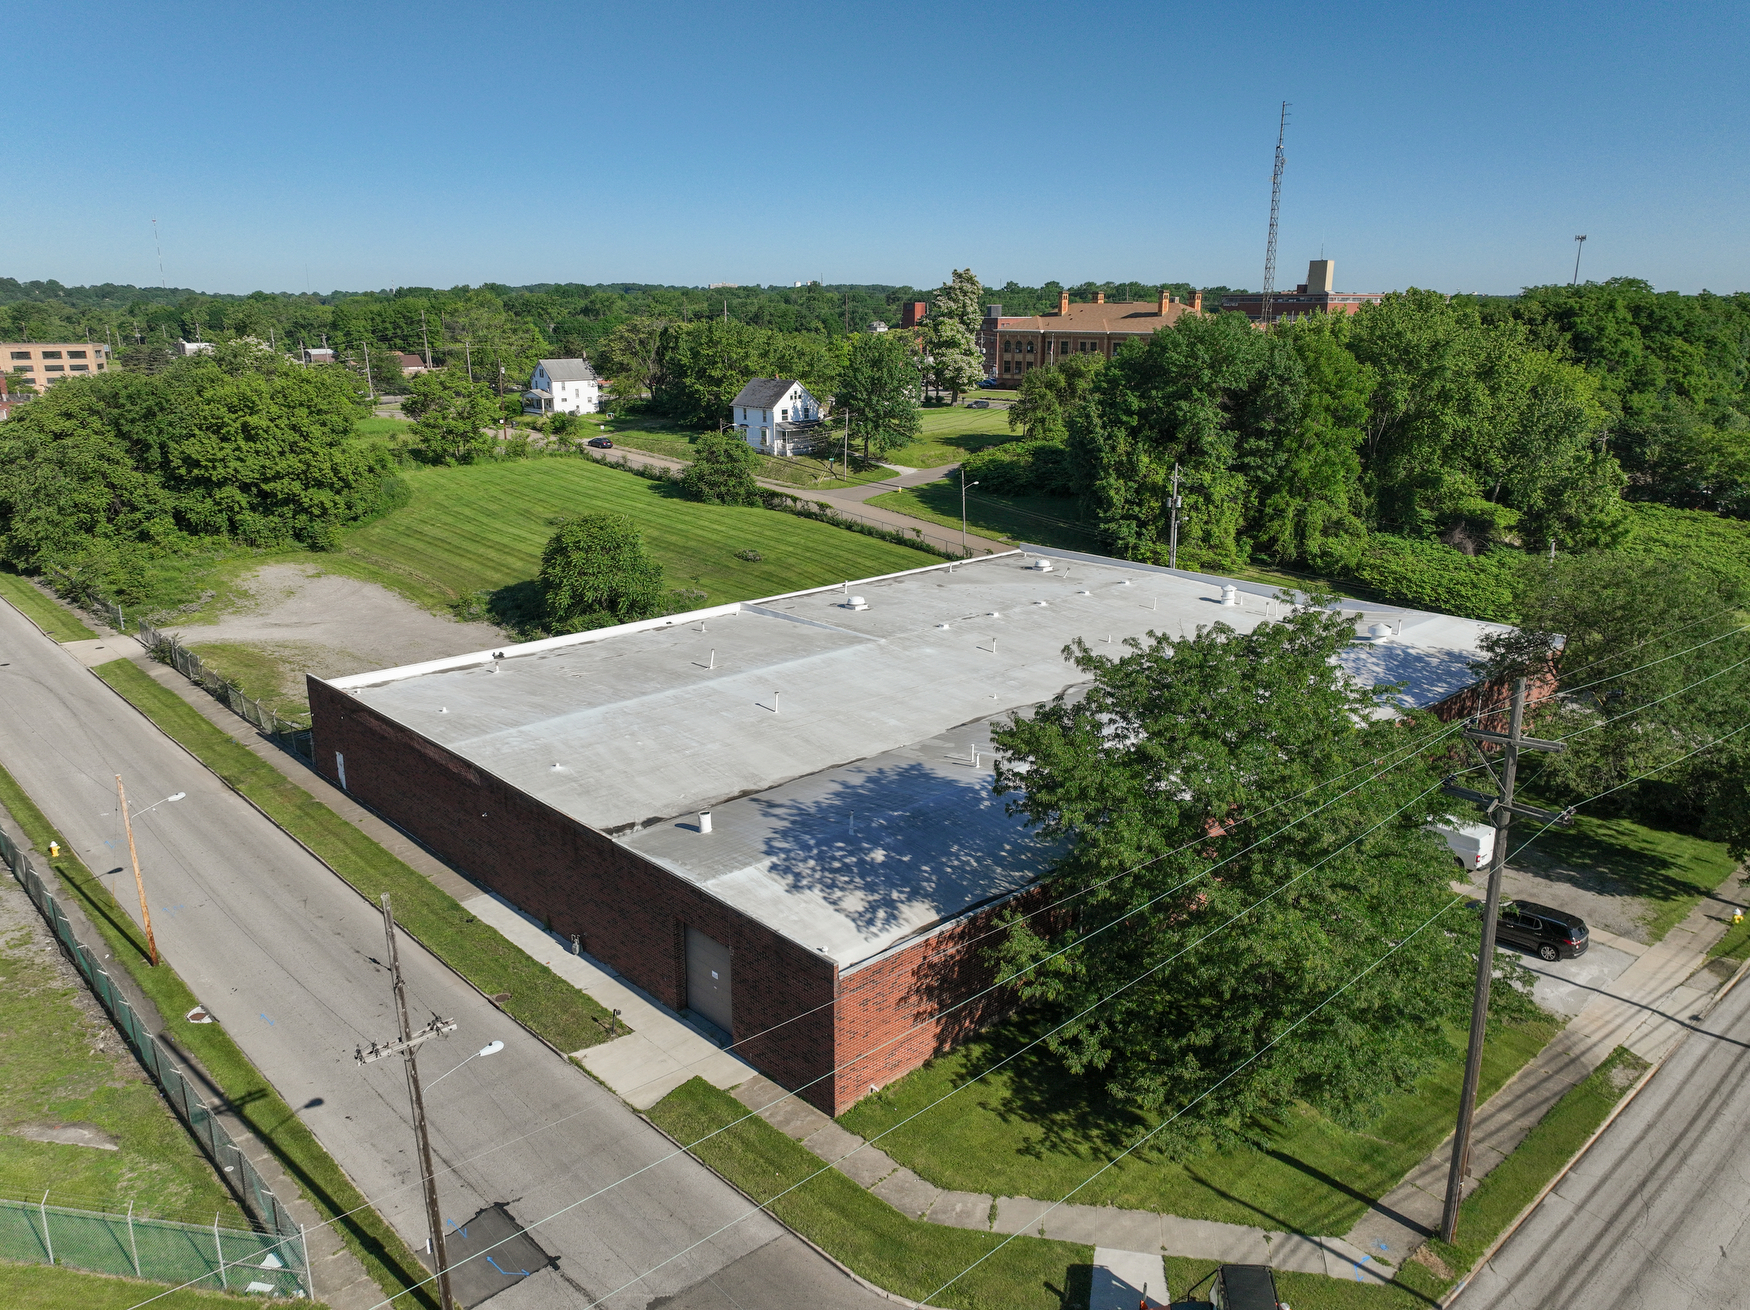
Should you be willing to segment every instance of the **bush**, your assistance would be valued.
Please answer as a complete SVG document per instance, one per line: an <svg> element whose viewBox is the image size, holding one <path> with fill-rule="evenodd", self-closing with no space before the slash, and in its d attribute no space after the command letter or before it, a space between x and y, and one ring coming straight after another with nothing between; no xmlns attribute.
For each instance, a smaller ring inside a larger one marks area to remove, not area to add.
<svg viewBox="0 0 1750 1310"><path fill-rule="evenodd" d="M1519 594L1529 574L1529 557L1503 549L1469 557L1451 546L1381 534L1371 536L1355 567L1354 579L1392 601L1431 611L1508 624L1517 621Z"/></svg>
<svg viewBox="0 0 1750 1310"><path fill-rule="evenodd" d="M754 478L755 454L745 441L729 433L710 433L699 437L695 443L693 460L681 479L683 492L691 499L707 504L745 506L755 506L761 503L760 491Z"/></svg>
<svg viewBox="0 0 1750 1310"><path fill-rule="evenodd" d="M752 563L762 562L763 557L760 552L750 549L746 549L735 552L735 557L741 560Z"/></svg>
<svg viewBox="0 0 1750 1310"><path fill-rule="evenodd" d="M562 523L543 550L539 582L543 594L548 625L555 633L576 632L651 617L660 612L664 601L662 566L647 555L638 530L628 516L596 513Z"/></svg>
<svg viewBox="0 0 1750 1310"><path fill-rule="evenodd" d="M976 481L989 493L1003 495L1050 494L1073 495L1069 452L1065 446L1058 442L1023 440L995 447L968 458L963 465L968 483Z"/></svg>

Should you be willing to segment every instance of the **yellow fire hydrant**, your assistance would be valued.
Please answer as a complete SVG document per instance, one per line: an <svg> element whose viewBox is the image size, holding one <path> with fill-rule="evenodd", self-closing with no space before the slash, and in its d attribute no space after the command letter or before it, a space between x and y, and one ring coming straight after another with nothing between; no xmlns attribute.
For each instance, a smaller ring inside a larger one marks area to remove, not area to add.
<svg viewBox="0 0 1750 1310"><path fill-rule="evenodd" d="M1744 913L1742 908L1735 908L1732 918L1732 923L1735 925L1741 924L1744 919Z"/></svg>
<svg viewBox="0 0 1750 1310"><path fill-rule="evenodd" d="M58 842L51 841L49 847L49 851L51 858L59 858L60 854L60 848Z"/></svg>

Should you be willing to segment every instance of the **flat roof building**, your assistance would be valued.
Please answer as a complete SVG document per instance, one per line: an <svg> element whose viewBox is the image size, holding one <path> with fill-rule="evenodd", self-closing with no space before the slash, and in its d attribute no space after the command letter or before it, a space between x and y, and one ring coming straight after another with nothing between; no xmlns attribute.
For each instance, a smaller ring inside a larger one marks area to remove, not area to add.
<svg viewBox="0 0 1750 1310"><path fill-rule="evenodd" d="M0 343L0 360L15 386L22 380L41 390L61 377L106 372L111 362L111 353L107 346L101 343L80 342L76 343Z"/></svg>
<svg viewBox="0 0 1750 1310"><path fill-rule="evenodd" d="M954 1009L991 981L979 936L1048 870L1059 849L1037 837L992 794L990 727L1083 681L1061 655L1065 642L1193 630L1218 618L1247 630L1271 612L1270 588L1240 583L1224 606L1222 579L1055 551L1049 571L1031 549L328 681L309 679L318 769L483 885L536 916L675 1010L686 1010L736 1040L741 1056L832 1114L920 1064L1002 1010L1000 994ZM1492 625L1369 604L1357 626L1390 625L1347 650L1343 663L1364 682L1405 682L1404 701L1429 706L1469 687L1478 638Z"/></svg>
<svg viewBox="0 0 1750 1310"><path fill-rule="evenodd" d="M1222 312L1241 312L1259 326L1302 318L1317 313L1355 314L1363 305L1381 302L1386 293L1338 292L1334 290L1334 260L1321 259L1309 261L1308 281L1300 284L1291 292L1274 292L1266 324L1261 293L1236 293L1222 296Z"/></svg>

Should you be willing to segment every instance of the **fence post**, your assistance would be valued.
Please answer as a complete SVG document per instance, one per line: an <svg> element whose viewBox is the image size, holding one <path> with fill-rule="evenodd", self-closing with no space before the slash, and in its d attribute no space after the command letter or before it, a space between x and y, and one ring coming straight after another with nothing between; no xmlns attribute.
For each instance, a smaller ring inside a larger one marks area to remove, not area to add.
<svg viewBox="0 0 1750 1310"><path fill-rule="evenodd" d="M307 1243L307 1235L304 1225L299 1224L299 1234L303 1257L303 1281L306 1294L313 1302L316 1298L316 1294L314 1286L313 1271L310 1260Z"/></svg>
<svg viewBox="0 0 1750 1310"><path fill-rule="evenodd" d="M46 1215L46 1198L49 1193L46 1189L40 1204L40 1211L43 1228L44 1241L50 1264L54 1265L55 1261Z"/></svg>
<svg viewBox="0 0 1750 1310"><path fill-rule="evenodd" d="M225 1270L219 1231L219 1212L216 1211L213 1223L213 1232L218 1265L218 1271L221 1283L222 1289L228 1290L228 1281L225 1275Z"/></svg>
<svg viewBox="0 0 1750 1310"><path fill-rule="evenodd" d="M134 1200L130 1200L127 1218L132 1258L137 1278L142 1276L133 1221Z"/></svg>

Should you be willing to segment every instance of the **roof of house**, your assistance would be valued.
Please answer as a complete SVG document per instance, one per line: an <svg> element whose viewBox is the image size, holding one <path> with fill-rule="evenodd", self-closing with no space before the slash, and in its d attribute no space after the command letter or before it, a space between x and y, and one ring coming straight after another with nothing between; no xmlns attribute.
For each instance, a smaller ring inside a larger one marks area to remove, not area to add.
<svg viewBox="0 0 1750 1310"><path fill-rule="evenodd" d="M1170 302L1163 317L1158 302L1070 303L1067 314L1050 314L1031 316L1002 317L997 320L998 330L1009 331L1150 333L1163 326L1173 326L1185 313L1192 312L1190 305L1180 302Z"/></svg>
<svg viewBox="0 0 1750 1310"><path fill-rule="evenodd" d="M586 359L569 358L567 359L544 359L538 362L552 382L577 382L600 381L598 375Z"/></svg>
<svg viewBox="0 0 1750 1310"><path fill-rule="evenodd" d="M988 793L989 723L1012 710L1028 710L1084 680L1061 656L1065 643L1191 630L1219 619L1245 631L1266 620L1271 587L1237 582L1240 605L1220 606L1223 579L1052 550L1052 572L1029 567L1039 548L969 561L332 680L336 688L551 807L605 834L848 969L1040 876L1054 854ZM1389 641L1356 641L1341 659L1362 682L1404 682L1403 702L1427 706L1474 682L1468 665L1491 624L1347 601L1360 630L1383 620L1399 626ZM695 814L713 810L713 834L698 832ZM850 596L866 597L867 609L848 609Z"/></svg>
<svg viewBox="0 0 1750 1310"><path fill-rule="evenodd" d="M799 385L795 379L754 378L745 385L730 402L733 407L770 408L785 396L792 387Z"/></svg>

